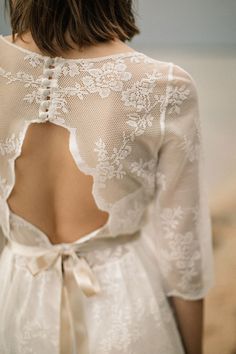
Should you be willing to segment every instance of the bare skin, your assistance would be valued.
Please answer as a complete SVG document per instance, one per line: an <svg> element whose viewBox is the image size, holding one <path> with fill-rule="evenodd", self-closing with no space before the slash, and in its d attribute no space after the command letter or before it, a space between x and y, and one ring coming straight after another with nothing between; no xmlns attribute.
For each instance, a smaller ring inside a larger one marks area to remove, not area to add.
<svg viewBox="0 0 236 354"><path fill-rule="evenodd" d="M203 314L204 306L204 299L189 301L191 300L185 300L178 297L170 297L169 300L173 307L175 313L176 319L181 336L183 344L186 354L203 354L203 328L204 312Z"/></svg>
<svg viewBox="0 0 236 354"><path fill-rule="evenodd" d="M109 216L107 212L99 210L92 195L93 178L81 172L76 165L68 149L69 133L63 128L48 122L43 124L31 124L27 132L21 155L16 161L15 167L16 173L16 182L13 190L7 202L12 211L21 216L42 230L53 244L64 242L73 242L105 224ZM187 354L202 354L202 340L203 300L187 301L172 296L171 301L176 314L176 318ZM88 58L111 55L116 53L134 51L120 40L116 39L108 43L99 44L82 51L75 50L65 53L61 53L62 57L71 59ZM19 39L14 43L24 48L42 54L28 32L24 37L29 43L25 43ZM5 38L11 41L11 35Z"/></svg>
<svg viewBox="0 0 236 354"><path fill-rule="evenodd" d="M100 56L104 56L111 55L123 52L131 52L135 50L117 38L115 38L112 41L104 43L100 43L95 46L95 45L85 48L82 50L78 50L75 44L68 39L69 42L75 49L64 52L60 52L60 56L69 59L91 58L95 58ZM26 49L33 51L37 53L42 54L42 53L34 41L29 31L23 35L23 41L18 37L14 43ZM12 36L6 36L5 38L12 42ZM26 43L24 41L28 41Z"/></svg>
<svg viewBox="0 0 236 354"><path fill-rule="evenodd" d="M23 217L28 221L36 226L46 234L52 243L69 242L73 242L81 237L102 226L108 220L108 213L98 209L92 196L92 185L93 181L92 177L84 174L77 167L68 148L69 144L69 132L63 128L48 122L43 124L34 123L29 126L23 146L21 155L16 161L16 182L13 191L8 199L8 203L12 211Z"/></svg>

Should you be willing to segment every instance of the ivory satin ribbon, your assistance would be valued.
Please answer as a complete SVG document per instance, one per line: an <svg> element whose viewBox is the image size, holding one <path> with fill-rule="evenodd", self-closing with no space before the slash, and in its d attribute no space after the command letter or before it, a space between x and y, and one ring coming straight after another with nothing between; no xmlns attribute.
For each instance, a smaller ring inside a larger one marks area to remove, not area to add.
<svg viewBox="0 0 236 354"><path fill-rule="evenodd" d="M37 247L24 245L8 239L8 244L13 252L28 257L27 266L34 277L40 272L56 266L58 273L62 275L61 311L60 354L89 354L88 334L85 322L85 317L83 305L83 294L86 296L93 296L101 291L99 284L87 261L79 255L79 245L55 245L50 249L44 249ZM76 348L73 347L73 343L76 343Z"/></svg>

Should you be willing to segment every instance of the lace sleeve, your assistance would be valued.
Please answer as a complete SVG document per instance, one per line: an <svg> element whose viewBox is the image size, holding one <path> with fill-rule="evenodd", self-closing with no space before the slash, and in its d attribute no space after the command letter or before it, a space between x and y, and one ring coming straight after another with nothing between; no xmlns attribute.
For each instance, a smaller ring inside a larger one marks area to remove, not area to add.
<svg viewBox="0 0 236 354"><path fill-rule="evenodd" d="M202 298L213 283L214 272L213 267L212 237L211 222L208 203L208 194L204 172L204 165L198 101L198 95L195 82L187 72L179 66L171 63L171 73L167 89L167 96L168 100L165 111L164 136L158 155L156 175L156 186L154 204L154 223L156 250L164 285L168 296L179 296L186 299L195 299Z"/></svg>

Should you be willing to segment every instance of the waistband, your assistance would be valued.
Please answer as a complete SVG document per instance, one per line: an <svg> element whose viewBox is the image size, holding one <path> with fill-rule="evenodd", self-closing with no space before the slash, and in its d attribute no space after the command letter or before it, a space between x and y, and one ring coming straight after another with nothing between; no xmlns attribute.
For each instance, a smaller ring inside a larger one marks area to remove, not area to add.
<svg viewBox="0 0 236 354"><path fill-rule="evenodd" d="M73 252L79 256L83 256L92 251L113 247L135 241L141 236L140 229L138 231L132 234L122 234L112 237L93 238L86 240L81 239L79 243L69 243L51 244L50 247L30 246L26 244L20 243L15 240L7 239L6 246L10 247L13 252L20 255L28 257L37 257L41 255L49 252L58 253L62 255L69 255Z"/></svg>

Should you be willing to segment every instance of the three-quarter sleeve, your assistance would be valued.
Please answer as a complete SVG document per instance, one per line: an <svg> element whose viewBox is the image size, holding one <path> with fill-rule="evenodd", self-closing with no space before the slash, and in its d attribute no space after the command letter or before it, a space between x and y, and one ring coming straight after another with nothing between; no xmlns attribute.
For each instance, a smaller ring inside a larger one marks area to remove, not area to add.
<svg viewBox="0 0 236 354"><path fill-rule="evenodd" d="M166 94L167 98L162 114L162 123L163 135L162 142L158 151L156 175L156 182L153 219L154 223L156 252L167 296L179 296L188 300L203 298L208 290L214 284L214 270L211 221L209 207L209 199L204 166L205 165L198 97L195 81L190 74L178 65L170 63L170 71Z"/></svg>

